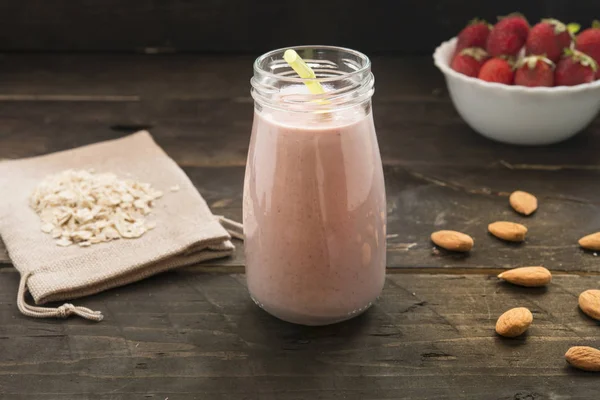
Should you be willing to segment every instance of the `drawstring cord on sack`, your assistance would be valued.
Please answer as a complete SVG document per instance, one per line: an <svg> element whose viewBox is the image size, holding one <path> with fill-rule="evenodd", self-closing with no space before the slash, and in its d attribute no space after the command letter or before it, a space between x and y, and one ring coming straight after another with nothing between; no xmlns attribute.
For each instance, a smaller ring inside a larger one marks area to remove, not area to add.
<svg viewBox="0 0 600 400"><path fill-rule="evenodd" d="M91 310L85 307L78 306L68 303L63 304L57 308L52 308L33 306L26 303L25 298L27 291L27 281L31 274L29 272L21 277L18 293L17 304L18 308L23 315L36 318L66 318L74 314L83 318L86 319L98 322L104 318L101 312Z"/></svg>
<svg viewBox="0 0 600 400"><path fill-rule="evenodd" d="M56 308L48 307L43 307L33 306L26 303L25 298L27 291L27 282L32 273L26 273L21 278L19 286L17 302L18 308L23 315L36 318L66 318L72 315L76 315L82 318L98 322L104 318L100 311L94 311L88 308L74 305L70 303L66 303ZM243 226L239 223L221 216L217 216L220 223L232 237L242 240L244 240Z"/></svg>

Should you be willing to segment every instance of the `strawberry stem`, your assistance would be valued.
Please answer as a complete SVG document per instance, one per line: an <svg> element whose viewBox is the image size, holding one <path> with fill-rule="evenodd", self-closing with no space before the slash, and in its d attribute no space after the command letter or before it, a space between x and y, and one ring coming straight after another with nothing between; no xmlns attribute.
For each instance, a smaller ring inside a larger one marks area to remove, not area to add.
<svg viewBox="0 0 600 400"><path fill-rule="evenodd" d="M538 61L543 62L550 66L553 70L555 68L555 64L549 59L544 55L533 55L522 58L518 61L515 67L520 68L526 65L529 69L533 69L537 66Z"/></svg>
<svg viewBox="0 0 600 400"><path fill-rule="evenodd" d="M489 29L493 29L493 26L484 19L478 18L480 17L476 17L474 18L468 22L468 25L473 25L481 23L487 25Z"/></svg>
<svg viewBox="0 0 600 400"><path fill-rule="evenodd" d="M479 48L472 47L474 48L467 48L462 50L459 54L462 55L466 55L471 57L478 61L480 61L488 57L488 53L483 49Z"/></svg>
<svg viewBox="0 0 600 400"><path fill-rule="evenodd" d="M578 63L586 67L590 67L595 73L598 69L598 65L594 59L588 55L578 50L566 49L564 53L566 57L571 57L573 61Z"/></svg>
<svg viewBox="0 0 600 400"><path fill-rule="evenodd" d="M576 34L581 28L581 25L577 23L569 23L567 26L567 28L568 32L572 35Z"/></svg>
<svg viewBox="0 0 600 400"><path fill-rule="evenodd" d="M541 22L552 26L554 30L554 33L557 35L568 30L567 26L559 20L551 18L547 18L549 19L542 19Z"/></svg>

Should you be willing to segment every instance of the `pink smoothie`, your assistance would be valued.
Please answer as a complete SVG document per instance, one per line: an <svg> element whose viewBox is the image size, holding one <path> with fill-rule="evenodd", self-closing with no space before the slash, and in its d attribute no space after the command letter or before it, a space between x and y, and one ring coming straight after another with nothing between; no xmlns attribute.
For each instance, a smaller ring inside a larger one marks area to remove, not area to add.
<svg viewBox="0 0 600 400"><path fill-rule="evenodd" d="M248 287L254 301L268 312L282 320L307 325L323 325L349 319L366 310L379 295L384 284L386 255L386 206L384 182L379 151L371 112L355 106L354 109L336 112L334 116L313 115L309 118L298 113L262 110L255 113L244 187L244 221Z"/></svg>

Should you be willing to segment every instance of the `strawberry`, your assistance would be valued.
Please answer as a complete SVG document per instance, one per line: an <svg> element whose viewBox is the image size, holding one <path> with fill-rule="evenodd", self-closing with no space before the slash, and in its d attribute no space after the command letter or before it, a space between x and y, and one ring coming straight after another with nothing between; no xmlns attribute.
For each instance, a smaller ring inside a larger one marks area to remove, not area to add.
<svg viewBox="0 0 600 400"><path fill-rule="evenodd" d="M554 84L554 63L549 59L543 56L528 56L521 59L516 65L515 80L516 85L531 87L552 87Z"/></svg>
<svg viewBox="0 0 600 400"><path fill-rule="evenodd" d="M594 59L578 50L567 49L564 56L557 65L555 73L555 82L556 86L572 86L587 83L594 81L598 66Z"/></svg>
<svg viewBox="0 0 600 400"><path fill-rule="evenodd" d="M477 77L481 67L488 57L487 53L482 48L468 48L463 50L454 57L451 64L452 69L458 72L471 77Z"/></svg>
<svg viewBox="0 0 600 400"><path fill-rule="evenodd" d="M592 27L585 30L578 35L576 39L576 49L582 52L587 54L595 60L597 64L600 64L600 21L597 20L592 23ZM600 79L600 68L596 74L596 79Z"/></svg>
<svg viewBox="0 0 600 400"><path fill-rule="evenodd" d="M492 28L492 26L485 21L474 18L458 35L457 45L456 47L455 54L457 54L465 48L472 48L474 47L485 48L489 34Z"/></svg>
<svg viewBox="0 0 600 400"><path fill-rule="evenodd" d="M514 80L514 74L512 66L506 59L502 58L492 58L485 62L481 68L478 77L480 79L489 82L504 83L502 84L512 85Z"/></svg>
<svg viewBox="0 0 600 400"><path fill-rule="evenodd" d="M576 24L571 24L567 25L555 19L544 19L530 30L526 43L526 51L528 55L534 55L545 54L547 58L556 63L561 57L565 48L570 48L575 33L579 30L580 26Z"/></svg>
<svg viewBox="0 0 600 400"><path fill-rule="evenodd" d="M499 56L503 55L516 56L526 42L529 31L529 25L525 17L519 14L513 14L499 20L490 33L487 43L487 51L492 56Z"/></svg>

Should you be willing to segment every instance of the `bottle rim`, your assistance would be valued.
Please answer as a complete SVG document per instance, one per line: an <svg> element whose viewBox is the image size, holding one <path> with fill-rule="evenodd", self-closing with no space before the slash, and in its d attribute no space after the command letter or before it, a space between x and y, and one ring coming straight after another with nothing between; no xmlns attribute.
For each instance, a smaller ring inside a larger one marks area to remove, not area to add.
<svg viewBox="0 0 600 400"><path fill-rule="evenodd" d="M321 112L339 110L361 104L370 100L374 92L374 77L371 71L371 60L361 52L341 47L331 46L307 46L292 47L301 54L314 52L318 55L314 58L310 55L304 59L314 70L317 77L310 79L298 77L295 71L283 60L283 53L291 47L277 49L264 54L256 59L254 66L254 75L251 81L252 88L251 93L256 103L282 110L308 112ZM285 93L286 86L302 85L308 82L318 82L329 88L323 93Z"/></svg>
<svg viewBox="0 0 600 400"><path fill-rule="evenodd" d="M258 57L254 62L253 66L254 72L269 78L291 83L303 83L309 81L317 82L321 83L334 82L341 79L347 79L364 73L369 71L371 67L371 61L365 54L358 51L343 47L322 45L302 45L276 49L268 52ZM295 76L287 76L274 73L262 68L266 60L273 59L279 52L283 57L283 53L289 49L293 49L299 52L310 49L313 50L323 50L344 53L355 57L361 61L361 66L356 70L349 72L343 72L336 76L332 77L324 77L312 79L308 79Z"/></svg>

